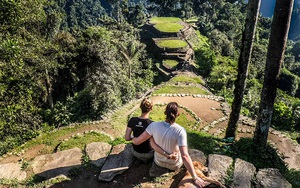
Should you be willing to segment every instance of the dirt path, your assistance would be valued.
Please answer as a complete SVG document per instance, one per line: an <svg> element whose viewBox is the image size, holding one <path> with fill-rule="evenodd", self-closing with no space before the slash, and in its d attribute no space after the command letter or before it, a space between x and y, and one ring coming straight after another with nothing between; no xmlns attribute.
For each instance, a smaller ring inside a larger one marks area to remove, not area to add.
<svg viewBox="0 0 300 188"><path fill-rule="evenodd" d="M181 97L167 97L158 96L150 98L153 100L154 104L160 104L172 102L176 102L180 105L184 106L193 111L197 116L201 118L202 122L201 124L206 124L218 119L224 116L224 115L221 110L223 108L220 106L220 102L204 98L196 98L191 96Z"/></svg>

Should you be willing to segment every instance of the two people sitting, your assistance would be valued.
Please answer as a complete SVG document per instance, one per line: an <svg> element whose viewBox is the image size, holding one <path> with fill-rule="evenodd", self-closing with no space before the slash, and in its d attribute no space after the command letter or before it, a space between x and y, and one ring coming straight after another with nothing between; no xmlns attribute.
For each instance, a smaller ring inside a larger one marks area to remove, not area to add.
<svg viewBox="0 0 300 188"><path fill-rule="evenodd" d="M179 115L179 105L175 102L171 102L167 105L164 113L166 117L165 121L157 122L153 122L149 119L149 115L152 108L153 104L149 98L146 98L142 100L140 107L142 111L141 117L134 117L129 120L126 131L125 136L126 141L132 140L134 150L133 155L139 159L146 161L151 160L153 156L153 152L152 147L154 150L154 159L151 169L153 166L157 166L171 170L178 170L183 164L187 170L192 176L194 183L200 187L205 187L205 182L199 177L197 177L193 164L188 152L187 137L186 131L183 127L176 123L176 119Z"/></svg>

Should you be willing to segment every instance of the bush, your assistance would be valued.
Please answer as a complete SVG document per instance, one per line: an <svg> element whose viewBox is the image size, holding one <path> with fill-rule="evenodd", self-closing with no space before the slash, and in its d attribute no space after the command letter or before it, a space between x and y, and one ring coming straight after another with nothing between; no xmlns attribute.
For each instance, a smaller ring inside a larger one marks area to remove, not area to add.
<svg viewBox="0 0 300 188"><path fill-rule="evenodd" d="M286 104L280 101L274 104L274 109L272 119L272 125L279 129L288 130L292 130L293 128L294 122L293 118L292 111Z"/></svg>
<svg viewBox="0 0 300 188"><path fill-rule="evenodd" d="M206 77L210 74L213 68L217 63L216 56L215 52L208 47L202 47L195 51L195 55L196 63L198 64L199 68L199 70L200 74Z"/></svg>
<svg viewBox="0 0 300 188"><path fill-rule="evenodd" d="M278 88L282 90L287 92L290 95L294 97L297 91L300 80L299 77L293 74L289 71L286 69L282 69L282 73L280 75L278 84Z"/></svg>

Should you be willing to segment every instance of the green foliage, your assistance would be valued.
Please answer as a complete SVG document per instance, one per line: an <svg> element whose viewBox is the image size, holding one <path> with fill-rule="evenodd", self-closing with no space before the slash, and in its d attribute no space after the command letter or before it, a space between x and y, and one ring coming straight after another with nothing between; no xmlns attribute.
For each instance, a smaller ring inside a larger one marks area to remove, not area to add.
<svg viewBox="0 0 300 188"><path fill-rule="evenodd" d="M296 42L293 46L291 50L291 52L294 56L295 57L295 61L298 61L299 63L300 59L300 40L296 41Z"/></svg>
<svg viewBox="0 0 300 188"><path fill-rule="evenodd" d="M300 187L300 171L294 170L296 169L292 169L290 170L286 170L283 174L283 175L287 180L287 181L291 183L293 187Z"/></svg>
<svg viewBox="0 0 300 188"><path fill-rule="evenodd" d="M101 25L106 18L107 17L107 13L104 7L102 7L101 2L100 0L89 0L85 1L77 0L60 0L58 1L53 1L51 5L52 6L47 7L46 11L50 13L53 12L57 12L62 15L61 26L64 30L75 29L83 29L88 27L92 25L97 26L97 25Z"/></svg>
<svg viewBox="0 0 300 188"><path fill-rule="evenodd" d="M227 36L223 33L216 29L212 31L209 37L212 45L211 46L215 51L216 52L220 53L223 56L229 56L233 58L237 57L234 46L233 45L232 41L229 40Z"/></svg>
<svg viewBox="0 0 300 188"><path fill-rule="evenodd" d="M199 69L200 74L206 77L209 75L212 70L212 69L217 63L216 55L214 51L210 48L209 44L208 39L209 38L205 37L199 33L198 32L198 36L200 40L200 44L195 50L195 58L196 62L199 67L198 69Z"/></svg>
<svg viewBox="0 0 300 188"><path fill-rule="evenodd" d="M161 40L157 41L157 45L161 48L182 48L188 46L188 44L183 40L175 39L171 39L173 40Z"/></svg>
<svg viewBox="0 0 300 188"><path fill-rule="evenodd" d="M272 125L274 125L277 129L292 130L294 123L293 118L293 114L291 108L290 108L284 103L280 101L274 104L274 107L272 119Z"/></svg>
<svg viewBox="0 0 300 188"><path fill-rule="evenodd" d="M74 96L67 99L67 103L68 111L72 114L70 121L73 122L78 121L80 122L91 119L94 115L94 113L91 102L92 101L92 97L88 89L84 89L79 92L74 94Z"/></svg>
<svg viewBox="0 0 300 188"><path fill-rule="evenodd" d="M300 78L296 75L292 74L291 72L286 69L282 69L279 79L278 84L278 88L282 90L287 92L289 95L294 96L295 96L297 90L300 83Z"/></svg>
<svg viewBox="0 0 300 188"><path fill-rule="evenodd" d="M222 91L223 88L228 89L233 88L234 82L236 78L237 72L236 68L237 64L236 61L231 60L230 58L220 57L218 60L218 64L213 67L211 71L210 75L208 79L208 83L210 87L214 89L216 91Z"/></svg>
<svg viewBox="0 0 300 188"><path fill-rule="evenodd" d="M67 107L60 102L59 102L55 104L53 111L53 118L55 127L59 127L58 128L62 126L68 125L70 122L70 118L72 114L67 110Z"/></svg>
<svg viewBox="0 0 300 188"><path fill-rule="evenodd" d="M22 170L26 170L29 166L29 163L26 159L25 161L22 157L21 162L21 168Z"/></svg>
<svg viewBox="0 0 300 188"><path fill-rule="evenodd" d="M143 9L143 6L141 4L137 4L139 5L136 5L132 7L128 7L128 12L129 13L125 14L128 22L129 23L136 27L140 26L145 23L146 17L145 13Z"/></svg>
<svg viewBox="0 0 300 188"><path fill-rule="evenodd" d="M34 186L37 185L42 182L45 181L46 178L36 175L31 176L28 180L27 180L25 184L30 187L30 186Z"/></svg>
<svg viewBox="0 0 300 188"><path fill-rule="evenodd" d="M110 142L109 143L113 146L119 145L120 144L127 143L127 142L124 137L117 137L117 138Z"/></svg>
<svg viewBox="0 0 300 188"><path fill-rule="evenodd" d="M233 184L234 180L234 166L232 163L227 170L227 174L226 172L227 176L225 178L225 185L229 186Z"/></svg>
<svg viewBox="0 0 300 188"><path fill-rule="evenodd" d="M0 0L0 5L1 9L0 14L0 22L1 30L5 30L6 28L4 27L9 27L10 24L14 24L18 23L21 17L21 5L20 1L16 0L2 0L1 2Z"/></svg>
<svg viewBox="0 0 300 188"><path fill-rule="evenodd" d="M19 187L18 184L18 180L16 179L11 179L13 180L7 179L5 179L1 178L0 181L0 185L2 185L12 188L10 187L14 188L18 188Z"/></svg>
<svg viewBox="0 0 300 188"><path fill-rule="evenodd" d="M255 117L257 114L259 110L260 95L261 95L262 84L257 81L259 80L253 79L248 79L250 80L246 80L247 86L245 90L245 94L242 106L246 109L242 109L242 113L243 111L250 117ZM247 113L248 111L248 115Z"/></svg>
<svg viewBox="0 0 300 188"><path fill-rule="evenodd" d="M253 46L251 60L249 67L249 77L251 78L255 78L261 80L263 80L264 71L265 67L266 59L267 49L266 45L258 44L259 43L254 43Z"/></svg>

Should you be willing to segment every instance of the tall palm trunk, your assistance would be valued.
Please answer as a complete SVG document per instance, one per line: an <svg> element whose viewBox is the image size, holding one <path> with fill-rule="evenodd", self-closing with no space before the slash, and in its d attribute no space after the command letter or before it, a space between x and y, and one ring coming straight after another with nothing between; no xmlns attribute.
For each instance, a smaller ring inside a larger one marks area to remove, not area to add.
<svg viewBox="0 0 300 188"><path fill-rule="evenodd" d="M265 147L267 143L268 132L271 122L273 110L274 102L276 95L276 88L281 66L283 60L290 23L293 5L294 0L276 0L274 15L272 24L267 55L266 66L264 80L263 88L261 94L261 99L258 117L256 125L256 129L254 135L253 141L256 143L256 147Z"/></svg>
<svg viewBox="0 0 300 188"><path fill-rule="evenodd" d="M236 130L238 123L241 108L246 84L246 80L248 73L248 68L251 57L253 42L257 21L258 16L261 2L261 0L249 0L248 6L248 10L245 22L245 28L243 32L242 39L242 45L238 63L238 73L237 78L235 82L234 96L234 100L232 105L232 109L225 137L235 137Z"/></svg>

